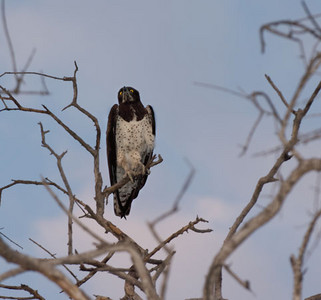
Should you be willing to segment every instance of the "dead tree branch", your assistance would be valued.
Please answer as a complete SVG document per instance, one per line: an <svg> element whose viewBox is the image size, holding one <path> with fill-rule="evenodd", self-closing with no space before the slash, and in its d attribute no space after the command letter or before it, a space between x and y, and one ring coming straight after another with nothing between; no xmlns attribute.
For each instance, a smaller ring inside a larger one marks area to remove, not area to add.
<svg viewBox="0 0 321 300"><path fill-rule="evenodd" d="M38 291L33 289L27 285L23 284L19 285L21 286L16 286L0 284L0 288L11 290L14 290L25 291L29 293L31 297L1 297L0 295L0 298L5 299L34 299L45 300L38 292Z"/></svg>
<svg viewBox="0 0 321 300"><path fill-rule="evenodd" d="M72 77L59 77L40 72L27 71L34 57L35 51L32 52L21 72L17 65L13 46L5 17L4 0L2 0L2 11L6 37L8 43L14 71L0 73L0 78L9 77L13 75L16 81L16 87L12 90L0 85L0 98L3 106L0 110L1 113L13 111L30 112L47 116L56 122L70 137L78 142L93 158L94 187L96 206L95 210L74 195L69 179L63 168L62 160L68 151L58 154L47 141L48 130L40 123L41 145L48 150L51 155L55 157L62 185L43 177L41 181L17 179L0 188L0 202L2 192L19 184L37 186L43 186L64 212L68 219L68 255L64 257L58 257L39 243L29 239L35 244L50 255L52 259L39 259L13 250L0 238L0 254L7 262L15 264L15 268L0 275L0 281L25 272L34 271L44 276L57 285L72 299L90 299L79 287L99 272L109 272L125 281L125 299L142 299L135 291L135 286L143 291L148 299L154 300L163 299L165 294L169 268L175 251L170 250L164 259L156 259L152 257L162 249L166 249L168 244L188 230L200 233L210 232L210 229L200 229L195 226L199 223L207 221L197 217L195 221L191 222L172 234L164 242L159 238L159 243L150 253L138 244L117 226L104 218L104 199L128 182L129 178L125 178L119 183L110 187L104 187L100 169L101 128L97 118L78 103L78 89L77 80L78 64L74 62L75 67ZM40 107L26 106L17 95L38 93L31 91L21 91L21 85L27 76L37 76L42 80L44 91L38 91L39 95L48 93L44 79L55 80L72 83L73 96L71 102L61 110L63 111L73 107L83 115L93 122L95 130L95 143L90 145L57 115L44 105ZM78 254L73 245L73 223L79 226L93 238L97 241L93 250ZM79 205L84 213L84 217L90 218L118 240L112 244L89 228L74 215L74 204ZM117 268L107 264L116 252L127 252L130 256L132 265L128 268ZM194 175L195 170L191 165L191 171L175 201L172 210L157 220L153 225L157 223L178 210L178 206ZM79 280L75 274L69 269L68 265L79 265L81 270L89 272L83 279ZM163 161L162 157L154 155L146 166L146 172ZM52 189L60 191L69 198L69 205L67 208ZM25 288L34 299L44 299L36 290ZM163 274L163 280L159 295L156 289L156 282ZM59 269L62 265L68 273L69 278ZM105 256L100 262L94 258L101 255ZM88 268L87 265L95 267ZM103 298L103 295L96 298Z"/></svg>
<svg viewBox="0 0 321 300"><path fill-rule="evenodd" d="M213 231L210 229L200 230L194 226L200 222L209 222L198 217L192 222L182 228L171 235L166 239L162 241L162 240L159 234L156 230L156 224L163 221L168 217L178 211L178 206L186 191L190 185L194 175L195 171L194 167L189 163L191 170L184 183L173 204L173 207L168 211L162 214L153 221L148 223L149 228L155 238L159 243L157 247L145 256L145 261L149 261L150 258L160 250L163 249L167 252L168 256L156 269L156 273L153 278L156 281L162 271L163 273L163 280L160 293L161 299L164 299L166 291L170 266L170 262L175 252L166 246L171 241L189 230L200 233L207 233Z"/></svg>
<svg viewBox="0 0 321 300"><path fill-rule="evenodd" d="M13 244L21 249L23 249L23 247L19 245L19 244L15 242L6 235L0 231L0 235L7 239L9 241Z"/></svg>
<svg viewBox="0 0 321 300"><path fill-rule="evenodd" d="M53 258L55 259L57 258L55 254L51 253L50 251L40 244L33 240L34 239L29 238L29 240L40 248L48 254ZM77 281L78 281L78 278L76 276L66 265L62 264L62 268L63 266L69 274Z"/></svg>
<svg viewBox="0 0 321 300"><path fill-rule="evenodd" d="M231 227L222 247L214 258L206 278L204 286L203 295L204 300L222 300L222 269L225 265L226 260L252 233L271 220L280 210L289 193L306 173L314 171L320 171L321 165L321 158L305 158L300 154L296 148L302 135L300 132L301 123L309 113L312 105L319 94L321 87L321 82L319 82L312 93L309 98L304 97L303 103L300 108L299 98L302 97L303 91L310 79L315 75L321 64L321 56L319 52L314 51L315 55L307 62L304 72L294 90L293 96L288 101L280 90L270 77L266 75L266 78L278 96L285 108L283 116L276 110L274 105L268 96L266 100L270 107L269 115L272 115L279 126L278 135L282 145L273 149L273 153L277 153L277 159L266 176L261 177L258 181L251 198ZM265 51L265 42L263 36L264 31L269 31L275 35L295 41L300 45L301 52L304 53L303 43L301 39L303 35L310 35L320 42L321 36L320 28L315 19L317 16L312 16L305 3L303 5L308 17L300 20L294 21L284 20L263 25L260 30L260 34L262 50ZM269 204L258 214L251 218L245 223L245 219L257 202L265 185L277 181L277 175L284 163L289 160L293 155L296 158L297 164L292 170L287 178L278 182L278 191ZM292 258L295 276L296 286L299 291L293 293L301 296L300 292L301 288L300 283L302 279L301 266L308 239L306 238L309 234L307 233L301 248L297 261ZM250 133L247 145L260 121L260 114ZM306 134L307 142L318 136L316 131ZM255 98L251 101L261 114L262 111ZM239 93L233 92L234 95L246 98L247 97ZM230 92L229 88L223 91ZM280 28L286 28L285 32ZM311 24L306 24L308 20Z"/></svg>
<svg viewBox="0 0 321 300"><path fill-rule="evenodd" d="M38 91L22 91L21 88L23 81L25 73L29 67L35 55L36 51L35 49L32 50L21 72L18 72L18 68L13 44L10 35L5 10L5 0L2 0L1 5L1 12L2 24L4 31L6 41L8 45L10 58L11 58L12 70L14 71L10 74L14 74L16 84L15 88L11 91L13 94L17 94L48 95L49 93L44 80L41 79L42 89Z"/></svg>
<svg viewBox="0 0 321 300"><path fill-rule="evenodd" d="M320 210L318 211L317 211L312 219L304 236L299 251L298 256L291 255L290 260L293 272L294 278L293 296L293 300L301 300L302 298L302 285L304 272L302 270L304 262L304 257L307 250L307 247L314 229L317 222L321 215L321 210Z"/></svg>
<svg viewBox="0 0 321 300"><path fill-rule="evenodd" d="M73 222L72 217L75 200L69 183L66 175L62 166L62 159L67 152L67 151L63 152L60 156L50 147L46 141L45 136L49 131L44 131L42 123L39 123L39 124L41 131L41 136L42 146L50 151L50 154L54 155L57 161L57 165L59 172L64 184L69 198L68 223L68 253L69 255L73 253L73 241L72 243L73 230L72 226ZM43 179L43 184L45 184L47 180Z"/></svg>
<svg viewBox="0 0 321 300"><path fill-rule="evenodd" d="M4 242L0 236L0 255L7 261L19 265L21 269L39 272L57 285L69 295L72 299L81 300L89 300L90 298L82 291L77 287L64 275L58 269L47 263L42 261L23 254L13 250L6 244Z"/></svg>
<svg viewBox="0 0 321 300"><path fill-rule="evenodd" d="M147 260L160 250L165 247L165 245L169 243L174 239L183 234L189 230L199 233L207 233L212 232L212 229L199 229L195 228L195 225L201 222L209 223L205 220L201 218L197 217L196 219L183 227L174 233L172 234L166 239L160 242L160 244L151 251L145 258L145 260ZM152 227L152 232L156 231ZM149 224L150 228L153 225Z"/></svg>
<svg viewBox="0 0 321 300"><path fill-rule="evenodd" d="M318 295L314 295L310 297L304 299L307 300L321 300L321 294L316 294Z"/></svg>
<svg viewBox="0 0 321 300"><path fill-rule="evenodd" d="M207 276L204 288L204 298L209 300L222 298L221 293L221 274L222 266L227 257L254 231L273 218L280 209L281 207L280 199L284 200L297 181L307 172L314 170L318 171L321 161L316 159L306 160L299 160L299 164L289 177L288 181L282 182L280 188L280 192L268 206L258 215L243 225L243 227L237 232L238 228L257 201L261 193L263 186L267 183L275 181L274 176L281 166L289 157L289 152L292 151L298 140L299 129L303 118L308 112L316 96L319 92L321 88L321 82L320 82L306 104L304 108L296 111L295 117L292 128L291 139L284 145L284 149L274 165L271 169L267 176L261 178L258 182L251 200L243 210L232 226L227 236L221 249L214 259ZM309 168L306 169L305 163L307 164L310 163ZM215 297L213 290L215 285ZM292 106L290 105L288 112ZM292 175L295 179L295 180L290 176Z"/></svg>
<svg viewBox="0 0 321 300"><path fill-rule="evenodd" d="M229 265L224 264L223 266L224 268L227 272L232 277L242 286L246 289L250 291L251 291L250 286L250 282L247 280L242 280L236 273L232 271Z"/></svg>
<svg viewBox="0 0 321 300"><path fill-rule="evenodd" d="M18 72L17 67L15 55L14 49L10 36L8 27L7 22L5 11L5 0L2 0L1 6L2 20L2 24L4 29L5 35L8 45L10 53L11 60L13 69L14 72ZM15 75L16 77L17 79L17 75Z"/></svg>
<svg viewBox="0 0 321 300"><path fill-rule="evenodd" d="M173 207L168 211L161 215L152 222L148 224L151 229L155 227L155 225L163 220L169 216L173 214L178 211L178 206L185 193L190 185L193 178L195 174L195 170L192 164L191 164L186 160L190 168L190 172L185 181L173 204Z"/></svg>
<svg viewBox="0 0 321 300"><path fill-rule="evenodd" d="M225 93L230 94L234 96L248 100L252 104L253 104L258 113L257 117L252 126L246 139L245 143L241 146L242 150L239 156L243 156L247 152L256 131L262 121L264 116L273 116L279 125L281 123L281 119L279 113L267 93L260 91L255 91L251 93L247 94L244 92L235 91L235 90L216 85L199 82L194 82L194 84L198 86L212 89L225 92ZM259 100L261 97L264 101L271 110L265 109Z"/></svg>
<svg viewBox="0 0 321 300"><path fill-rule="evenodd" d="M215 282L220 279L220 272L225 260L235 251L237 247L255 231L272 219L280 210L288 194L300 179L307 173L313 171L321 171L321 159L308 159L303 161L294 169L286 180L281 184L278 192L271 203L260 213L247 222L229 239L225 241L219 252L215 257L210 267L204 287L204 299L213 300L223 298L217 294L214 295L214 290Z"/></svg>

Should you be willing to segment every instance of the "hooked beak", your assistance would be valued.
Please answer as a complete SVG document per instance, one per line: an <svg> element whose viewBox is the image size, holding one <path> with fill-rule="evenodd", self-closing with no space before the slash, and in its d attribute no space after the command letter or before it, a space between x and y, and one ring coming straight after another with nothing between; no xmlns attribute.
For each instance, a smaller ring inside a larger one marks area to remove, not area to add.
<svg viewBox="0 0 321 300"><path fill-rule="evenodd" d="M123 103L126 102L130 102L134 99L133 98L127 87L124 86L123 89L122 97L122 101Z"/></svg>

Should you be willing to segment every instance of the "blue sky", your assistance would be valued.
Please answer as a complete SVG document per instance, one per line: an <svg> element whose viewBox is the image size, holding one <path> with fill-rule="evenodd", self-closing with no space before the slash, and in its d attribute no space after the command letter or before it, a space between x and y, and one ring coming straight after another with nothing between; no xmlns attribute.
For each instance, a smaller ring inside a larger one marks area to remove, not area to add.
<svg viewBox="0 0 321 300"><path fill-rule="evenodd" d="M153 169L144 189L133 205L131 214L127 221L116 219L109 204L105 215L148 248L155 244L146 226L146 221L151 220L170 207L189 171L184 159L188 159L196 169L195 178L181 204L181 210L159 227L164 237L193 219L198 215L207 219L214 232L207 235L187 234L174 242L177 252L171 272L168 299L181 299L200 296L208 266L237 214L249 199L258 178L266 173L273 161L273 157L253 158L251 154L271 147L277 143L272 119L265 119L256 133L249 154L239 158L240 150L257 115L257 111L249 102L221 92L196 86L194 82L203 82L246 91L263 90L269 92L275 104L279 101L264 77L268 73L287 97L290 97L303 71L297 47L292 43L266 34L267 47L265 55L261 54L258 31L261 25L271 21L305 16L300 1L291 0L277 1L230 0L220 1L158 1L154 0L124 1L35 1L11 1L6 2L7 17L18 65L22 67L31 51L36 47L36 53L30 69L61 77L72 75L74 69L73 60L77 61L79 68L78 77L79 103L97 116L104 133L109 110L116 101L117 90L124 85L132 85L140 91L142 102L153 106L156 114L157 126L156 153L163 155L164 163ZM285 299L291 296L292 278L289 256L297 251L313 206L313 187L316 177L308 176L299 186L287 202L280 215L252 236L228 261L241 277L250 280L255 296L245 291L227 275L224 276L224 295L230 299ZM92 204L93 186L91 157L53 122L42 116L15 112L4 112L0 114L1 158L0 185L6 185L12 179L39 179L42 174L61 183L54 158L40 144L39 120L49 130L48 141L58 152L69 150L63 161L75 195ZM66 218L42 188L24 187L20 186L4 192L0 212L0 227L4 227L3 232L21 244L27 253L44 255L28 241L29 236L42 243L54 252L64 256L66 252ZM94 129L90 121L71 109L60 112L70 101L72 96L71 84L46 80L51 95L46 97L26 96L19 98L23 104L38 107L44 103L89 142L94 143ZM305 276L304 296L319 292L320 260L315 250L307 262L308 271ZM102 277L98 283L89 283L83 288L89 293L102 293L116 299L122 295L122 285L108 276L111 288L102 283L107 279ZM54 286L48 287L29 273L24 279L50 299L65 299ZM2 30L0 36L0 72L11 70L9 53ZM92 242L80 231L77 240L78 250L89 249ZM104 142L100 161L105 184L109 184ZM38 78L26 77L24 89L37 88L39 84ZM317 0L308 2L312 12L321 12ZM6 77L0 79L0 84L10 88L13 81ZM303 149L309 154L317 149L316 145ZM260 206L268 203L269 198L261 197ZM191 274L186 268L186 261L196 273Z"/></svg>

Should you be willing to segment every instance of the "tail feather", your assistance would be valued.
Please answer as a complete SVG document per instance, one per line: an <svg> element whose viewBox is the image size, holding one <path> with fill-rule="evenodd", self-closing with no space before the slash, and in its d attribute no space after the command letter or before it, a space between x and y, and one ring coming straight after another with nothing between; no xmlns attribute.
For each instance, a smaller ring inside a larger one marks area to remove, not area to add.
<svg viewBox="0 0 321 300"><path fill-rule="evenodd" d="M114 209L115 215L120 216L121 218L126 216L129 215L131 207L132 201L137 197L142 186L141 182L147 180L144 180L143 176L137 176L134 180L134 182L129 182L122 187L118 189L118 190L114 195Z"/></svg>

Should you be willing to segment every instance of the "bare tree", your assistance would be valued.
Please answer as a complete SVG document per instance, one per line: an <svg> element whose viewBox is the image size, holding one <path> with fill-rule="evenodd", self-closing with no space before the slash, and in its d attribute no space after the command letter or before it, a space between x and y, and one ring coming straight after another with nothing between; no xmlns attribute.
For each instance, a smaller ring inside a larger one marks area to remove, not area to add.
<svg viewBox="0 0 321 300"><path fill-rule="evenodd" d="M75 62L72 76L55 76L40 72L27 71L34 54L34 50L23 69L19 71L16 62L5 14L5 2L2 0L2 21L12 63L12 71L1 73L0 77L13 76L16 84L12 89L0 85L1 113L16 111L42 116L52 120L66 132L91 157L94 182L94 199L95 207L90 206L88 199L78 199L70 183L71 176L65 173L63 159L68 151L60 153L46 140L49 132L40 121L39 124L41 144L56 162L58 171L62 184L45 177L34 179L16 179L0 188L0 202L6 190L13 189L18 185L40 186L45 188L50 196L64 212L67 220L66 234L68 238L67 255L60 258L37 241L29 240L42 250L51 258L43 259L26 254L20 248L19 244L0 231L0 256L11 264L9 270L0 274L0 282L18 275L32 271L54 283L67 295L72 299L92 299L81 285L90 280L95 280L98 274L104 272L113 275L123 282L124 290L123 300L138 299L143 295L148 299L165 299L170 268L175 251L167 245L189 230L198 233L207 233L212 229L200 229L196 226L207 221L199 217L178 229L174 229L166 239L162 239L156 228L157 224L178 211L179 205L193 177L195 170L189 162L191 170L180 192L169 210L147 224L156 240L155 247L150 251L146 250L123 230L106 218L104 214L107 197L129 181L128 176L113 186L105 186L102 178L100 165L101 127L98 119L78 102L77 63ZM276 158L268 172L259 178L250 199L231 226L222 246L209 265L202 296L197 299L212 300L222 300L224 284L222 273L223 269L245 289L251 290L250 281L242 279L227 262L228 258L259 229L265 224L272 221L304 175L308 173L321 171L321 158L318 152L306 158L300 151L300 145L310 143L320 139L321 128L314 128L308 132L302 133L302 124L308 117L320 115L312 113L313 104L320 98L321 80L311 89L311 80L319 76L318 72L321 62L321 55L318 50L321 39L321 28L318 22L321 15L313 15L304 1L302 5L306 17L295 21L285 20L273 22L263 25L260 30L260 36L262 51L266 51L266 34L288 39L299 47L304 70L291 98L287 99L272 78L266 74L266 79L271 88L270 92L256 91L249 94L213 85L198 82L197 85L221 90L246 99L257 109L258 113L242 149L241 156L247 153L261 120L265 117L270 117L276 125L279 144L257 155L275 154ZM45 95L49 93L44 80L44 79L71 83L73 95L71 101L61 110L74 109L92 122L94 126L94 144L89 143L61 118L60 114L54 112L44 105L40 108L24 105L23 94L36 94ZM303 237L298 253L289 255L293 272L293 300L302 299L302 287L304 283L304 264L308 246L321 215L321 211L318 206L311 216L311 220ZM78 253L74 247L75 224L95 240L95 246L89 251ZM0 290L24 292L24 296L13 299L44 299L37 287L31 287L25 284L8 285L0 283ZM268 185L274 185L274 192L268 204L251 218L249 214L262 196L262 189ZM41 79L42 87L39 91L23 91L20 84L26 76L37 76ZM130 264L125 268L112 265L109 260L118 252L127 252L131 259ZM105 236L99 235L85 224L84 219L90 219L104 230ZM148 171L163 161L161 155L153 157L147 166ZM290 161L295 161L286 177L282 176L283 167ZM304 42L306 37L313 39L314 46L307 50ZM72 270L71 266L77 266L82 273L81 277ZM95 295L97 300L110 299L107 295ZM306 299L321 299L321 293ZM162 251L163 255L161 259L154 257ZM82 213L81 218L76 216L75 210ZM320 196L320 189L316 188L316 197ZM308 98L304 92L304 88L309 90ZM311 56L305 55L310 50Z"/></svg>
<svg viewBox="0 0 321 300"><path fill-rule="evenodd" d="M321 158L318 152L310 157L305 157L300 153L299 146L303 144L312 143L320 138L320 129L316 128L306 133L301 133L301 126L305 119L317 114L311 112L314 102L318 99L321 87L321 81L311 90L308 98L303 92L314 78L319 77L318 71L321 63L321 55L318 50L321 39L321 30L318 20L321 15L311 15L307 5L303 2L303 9L307 16L296 21L284 20L269 23L262 26L260 30L260 36L262 51L263 53L266 47L265 36L268 32L275 36L291 40L299 46L300 56L303 62L304 70L291 98L287 99L269 75L265 76L272 89L273 94L261 91L256 91L248 95L244 93L205 83L195 83L201 86L222 90L236 96L248 99L258 111L258 115L245 143L241 155L246 152L257 128L264 116L273 116L273 121L277 126L277 134L279 141L279 145L271 149L266 149L261 155L275 154L277 158L265 175L259 178L250 200L240 213L232 225L219 251L214 257L206 277L203 293L203 299L210 300L223 300L222 292L223 288L222 270L223 268L245 288L250 290L249 281L242 280L226 266L226 261L232 253L256 231L269 222L277 215L291 192L302 178L306 174L314 171L321 172ZM291 254L291 263L293 271L293 300L302 299L303 269L304 258L311 235L320 216L321 211L317 210L312 217L311 222L304 237L297 256ZM249 213L255 206L262 195L262 190L267 185L275 185L275 192L270 201L261 211L250 218L246 219ZM284 166L290 160L295 160L296 164L291 164L291 171L287 177L283 178L281 174ZM311 49L307 49L304 43L306 38L314 39L314 45ZM283 109L278 109L277 101L283 104ZM308 299L319 299L321 295L316 295ZM306 54L307 50L311 52L310 58Z"/></svg>
<svg viewBox="0 0 321 300"><path fill-rule="evenodd" d="M166 247L172 241L189 230L198 233L210 232L210 229L200 229L195 226L208 221L198 217L181 228L172 232L166 239L162 239L156 229L156 224L166 218L169 213L162 216L149 225L156 239L155 248L150 251L146 250L120 228L104 217L105 202L109 195L125 184L130 180L127 176L115 185L107 187L103 182L100 165L101 137L101 127L97 118L78 103L78 90L77 79L78 65L74 63L75 68L72 76L59 77L39 72L26 71L30 64L33 54L29 58L25 67L19 72L16 62L13 45L11 41L5 15L5 2L2 0L2 17L5 34L9 47L13 71L1 73L0 78L7 76L14 76L15 82L15 87L10 89L0 85L0 97L2 104L1 113L9 113L13 111L42 115L51 119L85 150L92 159L92 166L94 181L94 194L95 207L91 207L86 199L79 199L74 192L70 183L70 177L65 172L63 160L68 151L59 153L47 141L48 130L39 122L41 145L55 160L62 185L46 177L42 177L37 180L27 180L15 179L10 183L0 188L0 202L4 191L20 185L43 186L51 197L64 212L68 221L66 232L68 237L67 250L67 257L58 257L40 243L30 239L30 241L39 247L51 257L46 259L31 256L10 247L9 243L13 243L15 247L19 245L4 234L0 235L0 256L13 265L10 270L0 274L0 281L31 271L36 272L56 284L66 294L72 299L89 299L93 298L80 287L89 280L94 280L97 274L104 272L111 274L123 281L125 294L122 299L141 299L136 289L140 290L148 299L164 299L167 285L169 267L175 251ZM59 116L44 105L40 108L23 105L24 94L49 94L47 87L45 93L41 90L25 92L21 90L21 83L25 76L39 76L44 84L44 78L64 82L71 82L73 94L71 102L62 109L62 111L73 108L93 122L95 130L95 141L93 145L88 143L68 125ZM95 240L95 245L92 250L81 253L77 252L74 245L74 228L75 224ZM44 299L40 292L25 284L12 286L1 284L0 289L25 291L28 295L15 299ZM109 262L116 252L127 252L131 259L131 264L126 268L112 266ZM85 225L82 219L75 216L76 207L82 214L81 218L89 219L93 221L104 230L106 237L102 237ZM174 204L173 212L178 209L178 204L189 185L194 172L193 168ZM154 155L147 165L146 172L163 161L161 155ZM69 265L76 265L85 275L81 278L72 271ZM164 248L166 256L162 259L154 258ZM160 292L156 287L159 279L163 277ZM96 295L96 299L108 299L108 295L100 296ZM108 237L112 237L117 242L112 242ZM103 259L97 259L103 255Z"/></svg>

